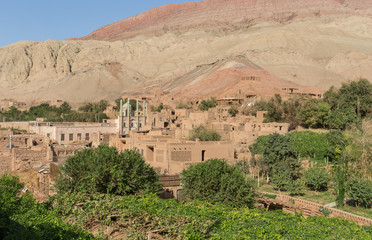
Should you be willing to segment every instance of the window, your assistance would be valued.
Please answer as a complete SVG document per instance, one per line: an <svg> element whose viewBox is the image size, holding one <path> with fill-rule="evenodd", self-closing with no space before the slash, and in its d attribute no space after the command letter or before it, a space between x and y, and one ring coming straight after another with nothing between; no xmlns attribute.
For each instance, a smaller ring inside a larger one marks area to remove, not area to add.
<svg viewBox="0 0 372 240"><path fill-rule="evenodd" d="M81 133L78 133L77 136L77 140L79 140L80 142L81 138Z"/></svg>
<svg viewBox="0 0 372 240"><path fill-rule="evenodd" d="M69 141L73 141L73 133L70 133L69 136Z"/></svg>
<svg viewBox="0 0 372 240"><path fill-rule="evenodd" d="M50 133L47 133L47 137L50 138Z"/></svg>
<svg viewBox="0 0 372 240"><path fill-rule="evenodd" d="M87 140L88 142L89 138L89 133L86 133L85 136L85 140Z"/></svg>
<svg viewBox="0 0 372 240"><path fill-rule="evenodd" d="M65 134L62 133L61 136L61 141L65 141Z"/></svg>

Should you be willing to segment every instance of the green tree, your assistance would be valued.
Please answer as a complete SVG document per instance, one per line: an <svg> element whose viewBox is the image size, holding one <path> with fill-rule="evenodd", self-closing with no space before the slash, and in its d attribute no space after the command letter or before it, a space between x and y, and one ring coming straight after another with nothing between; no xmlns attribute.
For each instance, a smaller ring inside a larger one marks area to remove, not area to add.
<svg viewBox="0 0 372 240"><path fill-rule="evenodd" d="M315 167L307 170L304 174L305 181L307 186L311 189L317 191L326 191L328 187L328 182L329 184L330 179L329 175L326 169L322 168L315 168Z"/></svg>
<svg viewBox="0 0 372 240"><path fill-rule="evenodd" d="M343 84L339 91L339 104L340 108L344 108L345 109L349 108L353 108L358 117L366 117L367 113L371 113L372 109L372 84L366 79L361 78L359 81L353 81L349 83Z"/></svg>
<svg viewBox="0 0 372 240"><path fill-rule="evenodd" d="M292 144L289 139L285 136L280 135L280 134L275 133L270 135L269 136L266 142L264 143L262 155L263 155L264 161L267 166L269 170L269 173L273 173L273 170L276 165L283 165L284 162L288 162L297 161L296 153L295 152Z"/></svg>
<svg viewBox="0 0 372 240"><path fill-rule="evenodd" d="M198 139L201 141L219 141L221 140L221 136L214 130L209 130L204 127L205 126L200 125L200 126L194 128L191 135L190 140L192 141L196 141L194 140Z"/></svg>
<svg viewBox="0 0 372 240"><path fill-rule="evenodd" d="M335 157L336 163L334 166L334 177L336 194L337 196L336 200L338 204L338 206L344 206L345 193L346 189L346 184L348 177L348 163L349 157L342 152L338 147L336 150Z"/></svg>
<svg viewBox="0 0 372 240"><path fill-rule="evenodd" d="M338 129L342 130L346 128L348 126L352 124L356 121L356 115L354 109L349 107L350 108L342 108L332 111L328 118L326 122L329 127L333 129Z"/></svg>
<svg viewBox="0 0 372 240"><path fill-rule="evenodd" d="M308 126L312 128L317 128L321 127L325 128L328 117L330 112L330 108L331 108L328 104L316 99L311 99L304 104L299 111L298 117Z"/></svg>
<svg viewBox="0 0 372 240"><path fill-rule="evenodd" d="M371 171L372 173L372 120L362 120L361 124L359 129L352 129L347 132L347 137L348 135L350 144L346 148L346 150L350 156L350 160L352 164L353 170L355 175L359 175L372 180Z"/></svg>
<svg viewBox="0 0 372 240"><path fill-rule="evenodd" d="M71 107L69 103L65 101L59 108L59 112L63 114L69 113L71 109Z"/></svg>
<svg viewBox="0 0 372 240"><path fill-rule="evenodd" d="M213 203L222 203L229 206L236 207L253 207L255 193L253 180L245 178L241 170L233 166L228 165L223 159L211 159L209 160L195 165L191 165L189 168L182 171L181 178L182 183L185 193L186 199L194 200L207 201Z"/></svg>
<svg viewBox="0 0 372 240"><path fill-rule="evenodd" d="M158 179L158 176L153 168L146 164L141 155L134 150L127 150L119 154L116 148L105 145L101 145L97 148L90 148L79 152L75 155L68 158L65 163L60 169L60 175L56 181L55 186L59 193L71 192L100 193L107 193L119 195L128 195L143 192L157 192L162 189Z"/></svg>
<svg viewBox="0 0 372 240"><path fill-rule="evenodd" d="M282 99L280 95L279 94L275 94L275 96L268 102L266 106L267 110L267 114L265 116L265 122L280 122L282 119L283 112L282 103Z"/></svg>
<svg viewBox="0 0 372 240"><path fill-rule="evenodd" d="M264 137L259 137L255 142L250 148L253 157L254 159L256 154L262 154L262 162L268 178L271 177L274 184L278 186L278 188L283 188L282 183L287 182L287 179L294 181L299 178L299 171L300 163L296 157L296 153L290 140L288 137L284 136L275 133ZM286 190L289 188L285 188ZM282 175L285 174L286 176Z"/></svg>
<svg viewBox="0 0 372 240"><path fill-rule="evenodd" d="M349 180L346 187L346 192L348 197L352 198L357 207L361 205L367 208L370 208L372 203L372 182L369 180L364 180L356 178Z"/></svg>
<svg viewBox="0 0 372 240"><path fill-rule="evenodd" d="M203 111L206 111L210 109L211 108L215 108L216 106L216 102L217 102L215 98L211 97L213 98L211 98L207 100L202 100L199 105L198 108Z"/></svg>
<svg viewBox="0 0 372 240"><path fill-rule="evenodd" d="M229 107L228 113L233 117L235 117L239 111L238 110L236 107L231 107L230 109Z"/></svg>
<svg viewBox="0 0 372 240"><path fill-rule="evenodd" d="M290 124L290 130L293 129L294 129L301 124L301 121L298 116L298 109L300 109L304 101L302 97L293 97L288 100L283 102L283 117L282 117L284 121Z"/></svg>

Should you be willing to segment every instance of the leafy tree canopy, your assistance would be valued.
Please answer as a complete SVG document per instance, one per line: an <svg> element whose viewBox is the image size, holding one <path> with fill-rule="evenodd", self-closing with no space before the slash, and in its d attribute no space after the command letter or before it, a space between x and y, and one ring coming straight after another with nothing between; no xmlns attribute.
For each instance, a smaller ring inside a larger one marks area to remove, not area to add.
<svg viewBox="0 0 372 240"><path fill-rule="evenodd" d="M245 207L243 206L253 207L255 194L253 181L244 177L243 172L236 167L228 165L223 159L212 159L195 165L191 165L188 169L182 171L181 177L183 186L185 193L187 199L206 201L213 203L222 203L229 206L236 207Z"/></svg>
<svg viewBox="0 0 372 240"><path fill-rule="evenodd" d="M346 192L348 197L352 198L357 207L361 205L365 207L370 208L372 204L372 182L369 180L363 180L359 178L355 178L350 180L349 180L346 187Z"/></svg>
<svg viewBox="0 0 372 240"><path fill-rule="evenodd" d="M105 145L101 145L97 148L92 148L83 150L68 158L64 165L60 169L60 175L56 182L55 186L59 193L70 192L101 193L107 193L121 195L127 195L144 192L158 192L161 188L157 174L153 168L146 164L141 155L134 150L127 150L119 154L116 148Z"/></svg>
<svg viewBox="0 0 372 240"><path fill-rule="evenodd" d="M211 98L207 100L202 100L199 105L200 106L198 106L200 110L205 111L210 110L208 109L216 107L216 100L215 98Z"/></svg>
<svg viewBox="0 0 372 240"><path fill-rule="evenodd" d="M338 109L347 109L352 108L354 111L354 113L359 115L359 117L364 117L372 113L372 84L366 79L361 78L359 81L353 81L349 83L344 83L341 88L337 92L333 87L329 91L325 93L324 98L331 106L333 110Z"/></svg>
<svg viewBox="0 0 372 240"><path fill-rule="evenodd" d="M330 179L329 175L326 169L322 168L309 168L304 174L306 185L311 189L317 191L326 191L328 187L328 182L329 184Z"/></svg>

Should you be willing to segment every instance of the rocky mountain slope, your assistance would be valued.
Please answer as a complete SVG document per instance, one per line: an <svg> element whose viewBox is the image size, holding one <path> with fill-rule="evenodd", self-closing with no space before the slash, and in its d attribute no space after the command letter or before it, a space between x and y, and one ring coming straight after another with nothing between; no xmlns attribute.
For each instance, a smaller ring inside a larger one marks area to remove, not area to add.
<svg viewBox="0 0 372 240"><path fill-rule="evenodd" d="M73 102L93 101L99 99L115 99L123 92L135 91L140 92L150 92L156 87L176 96L207 96L214 93L224 96L242 87L238 81L247 75L264 75L267 85L243 85L246 91L270 93L270 88L264 89L268 84L279 88L284 85L309 86L327 88L332 85L340 85L341 82L361 77L372 79L372 28L371 5L369 0L286 1L282 0L208 0L201 2L193 2L179 5L174 4L154 9L137 16L112 24L96 31L84 38L98 40L77 40L34 42L21 42L0 48L0 99L9 98L24 100L47 100L62 99ZM222 70L222 65L206 72L200 71L198 66L209 65L218 62L223 62L231 67ZM224 61L237 57L243 60L236 63ZM211 85L220 86L215 92L209 90ZM226 85L229 79L233 79L231 83ZM252 64L258 68L252 68Z"/></svg>
<svg viewBox="0 0 372 240"><path fill-rule="evenodd" d="M85 40L105 40L112 41L125 39L145 34L163 34L167 32L184 32L191 29L208 29L212 31L222 29L226 31L238 28L245 28L259 22L270 21L281 23L285 23L295 19L341 14L366 15L371 15L371 0L270 0L207 0L198 2L190 2L183 4L172 4L165 6L155 8L136 16L131 17L103 27L80 39Z"/></svg>

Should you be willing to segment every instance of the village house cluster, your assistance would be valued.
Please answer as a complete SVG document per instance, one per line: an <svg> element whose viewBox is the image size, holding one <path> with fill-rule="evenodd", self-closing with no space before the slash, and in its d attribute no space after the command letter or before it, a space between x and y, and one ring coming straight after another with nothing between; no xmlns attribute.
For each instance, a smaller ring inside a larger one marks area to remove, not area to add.
<svg viewBox="0 0 372 240"><path fill-rule="evenodd" d="M156 96L123 96L120 111L114 111L110 107L106 110L111 119L106 119L100 123L69 123L45 122L43 118L28 122L0 122L0 166L0 175L6 172L12 172L31 181L26 181L28 186L36 195L45 196L50 195L49 185L56 177L58 165L63 163L68 157L85 148L97 146L102 143L115 147L120 151L135 149L144 157L145 161L162 174L169 176L176 175L192 164L196 164L212 158L222 158L232 164L243 159L250 160L249 147L257 137L273 133L286 134L289 130L289 123L264 123L265 111L258 111L255 116L248 116L240 113L233 117L227 112L233 106L239 107L253 105L257 99L256 95L238 93L233 97L220 98L216 100L217 106L206 111L202 111L198 109L199 100L181 100L170 97L160 98ZM211 142L205 142L198 139L194 141L189 140L194 128L202 125L207 129L216 131L221 137L221 141ZM296 89L283 89L283 96L297 93ZM19 103L2 101L2 105L13 106L18 106ZM130 100L136 103L135 109L131 108ZM321 97L320 93L315 93L309 97ZM162 105L163 109L156 109L157 105ZM61 101L52 104L61 104Z"/></svg>

